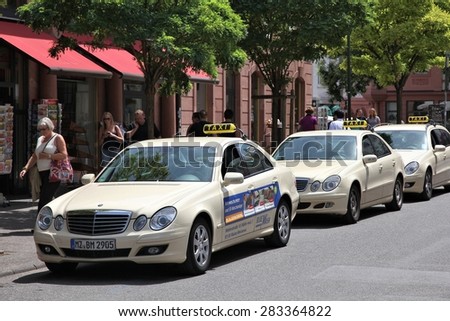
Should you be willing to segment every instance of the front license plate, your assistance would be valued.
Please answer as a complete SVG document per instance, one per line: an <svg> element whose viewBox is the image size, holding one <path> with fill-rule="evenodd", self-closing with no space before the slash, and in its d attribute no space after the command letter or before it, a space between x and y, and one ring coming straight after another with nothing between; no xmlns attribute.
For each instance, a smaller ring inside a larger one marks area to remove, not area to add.
<svg viewBox="0 0 450 321"><path fill-rule="evenodd" d="M98 251L99 250L115 250L116 248L116 241L113 239L105 239L93 240L75 239L71 239L71 249L76 250Z"/></svg>

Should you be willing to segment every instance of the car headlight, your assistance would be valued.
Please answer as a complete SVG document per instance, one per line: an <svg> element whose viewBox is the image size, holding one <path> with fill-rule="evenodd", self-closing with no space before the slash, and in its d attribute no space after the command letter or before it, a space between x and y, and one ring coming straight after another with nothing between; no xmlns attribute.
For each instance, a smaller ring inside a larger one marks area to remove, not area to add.
<svg viewBox="0 0 450 321"><path fill-rule="evenodd" d="M43 230L47 230L50 226L52 222L53 215L52 211L50 207L46 206L47 207L44 207L39 211L37 219L37 223L40 229Z"/></svg>
<svg viewBox="0 0 450 321"><path fill-rule="evenodd" d="M333 175L324 180L324 181L322 184L322 186L323 190L328 192L333 190L338 187L341 181L341 180L340 176L336 175Z"/></svg>
<svg viewBox="0 0 450 321"><path fill-rule="evenodd" d="M156 230L161 230L165 228L172 223L176 216L177 212L175 208L173 207L166 207L161 209L152 216L150 220L150 224L149 225L151 229Z"/></svg>
<svg viewBox="0 0 450 321"><path fill-rule="evenodd" d="M64 218L60 215L59 215L55 218L54 223L54 227L57 231L61 231L63 229L64 225Z"/></svg>
<svg viewBox="0 0 450 321"><path fill-rule="evenodd" d="M319 181L315 181L311 184L310 189L312 192L316 192L320 187L320 185L321 185Z"/></svg>
<svg viewBox="0 0 450 321"><path fill-rule="evenodd" d="M405 166L404 171L405 169L405 174L408 175L414 174L419 168L419 163L416 161L412 161Z"/></svg>
<svg viewBox="0 0 450 321"><path fill-rule="evenodd" d="M147 216L145 215L140 215L135 221L133 225L133 229L136 231L139 231L143 229L146 224L147 220Z"/></svg>

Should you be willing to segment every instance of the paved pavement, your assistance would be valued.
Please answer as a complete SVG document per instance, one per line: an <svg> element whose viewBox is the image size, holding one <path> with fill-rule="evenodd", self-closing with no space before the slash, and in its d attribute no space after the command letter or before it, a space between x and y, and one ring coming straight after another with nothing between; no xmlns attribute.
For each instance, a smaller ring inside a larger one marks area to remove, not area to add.
<svg viewBox="0 0 450 321"><path fill-rule="evenodd" d="M37 202L32 202L30 196L11 196L5 195L10 202L10 206L2 207L0 203L0 277L13 274L16 274L44 267L44 263L38 260L37 257L31 229L34 228L34 222L37 209Z"/></svg>

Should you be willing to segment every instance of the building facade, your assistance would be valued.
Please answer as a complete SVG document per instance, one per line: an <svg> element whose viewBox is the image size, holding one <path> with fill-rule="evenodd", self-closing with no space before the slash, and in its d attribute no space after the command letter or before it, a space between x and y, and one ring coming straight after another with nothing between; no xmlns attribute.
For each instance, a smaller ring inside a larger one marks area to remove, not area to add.
<svg viewBox="0 0 450 321"><path fill-rule="evenodd" d="M95 172L99 171L100 153L97 138L103 112L108 111L112 113L116 122L126 125L133 121L135 109L146 107L143 77L136 63L128 53L115 49L99 52L92 51L82 46L76 51L68 50L57 59L49 57L48 50L56 37L51 34L38 34L14 19L0 19L0 103L14 117L0 119L0 141L3 145L0 154L9 158L7 171L0 172L0 191L6 195L29 192L28 181L19 179L19 172L32 152L37 138L36 123L40 117L50 115L52 108L56 109L57 130L65 137L76 180L85 172ZM206 74L186 71L192 82L192 89L186 95L159 96L155 98L155 122L164 137L172 137L176 135L185 135L193 112L206 109L209 122L222 122L224 109L230 109L234 111L236 125L249 137L264 146L270 146L271 99L263 98L272 94L254 64L248 63L238 72L219 69L218 79L212 79ZM288 88L289 95L286 101L286 110L282 111L281 132L283 137L295 131L298 118L312 99L311 86L312 68L309 62L295 62L290 67L291 82ZM1 135L8 135L8 141L2 139ZM0 170L2 161L0 157Z"/></svg>

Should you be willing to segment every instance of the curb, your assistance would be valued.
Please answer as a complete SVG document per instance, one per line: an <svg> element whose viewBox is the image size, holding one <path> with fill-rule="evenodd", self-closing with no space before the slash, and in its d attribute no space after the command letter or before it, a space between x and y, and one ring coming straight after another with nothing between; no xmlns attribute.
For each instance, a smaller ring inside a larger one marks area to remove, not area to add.
<svg viewBox="0 0 450 321"><path fill-rule="evenodd" d="M40 263L35 262L30 265L24 265L12 268L13 269L10 268L5 271L0 271L0 278L17 274L28 272L33 270L37 270L45 267L45 264L42 262L38 262Z"/></svg>

